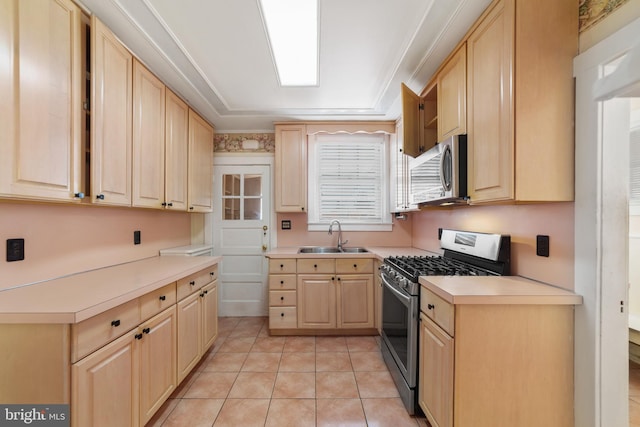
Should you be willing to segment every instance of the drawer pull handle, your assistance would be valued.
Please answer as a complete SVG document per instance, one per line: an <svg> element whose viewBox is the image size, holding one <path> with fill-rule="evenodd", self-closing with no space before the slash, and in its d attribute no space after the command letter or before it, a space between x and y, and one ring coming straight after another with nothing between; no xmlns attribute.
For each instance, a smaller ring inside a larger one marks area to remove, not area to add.
<svg viewBox="0 0 640 427"><path fill-rule="evenodd" d="M318 265L317 267L317 264L314 264L314 268L317 269Z"/></svg>
<svg viewBox="0 0 640 427"><path fill-rule="evenodd" d="M428 304L427 307L430 311L431 310L435 308L435 305L431 304Z"/></svg>
<svg viewBox="0 0 640 427"><path fill-rule="evenodd" d="M280 268L283 269L284 267L284 265L282 264L280 264Z"/></svg>
<svg viewBox="0 0 640 427"><path fill-rule="evenodd" d="M280 299L282 300L280 301L284 301L284 297L282 295Z"/></svg>
<svg viewBox="0 0 640 427"><path fill-rule="evenodd" d="M353 267L357 269L357 264L353 264Z"/></svg>
<svg viewBox="0 0 640 427"><path fill-rule="evenodd" d="M144 328L143 331L143 333L148 334L150 333L150 328Z"/></svg>
<svg viewBox="0 0 640 427"><path fill-rule="evenodd" d="M281 317L284 317L284 313L281 313Z"/></svg>
<svg viewBox="0 0 640 427"><path fill-rule="evenodd" d="M120 326L120 320L114 320L111 322L111 326L116 327Z"/></svg>
<svg viewBox="0 0 640 427"><path fill-rule="evenodd" d="M166 300L166 296L165 295L161 295L159 298L160 301L164 301Z"/></svg>
<svg viewBox="0 0 640 427"><path fill-rule="evenodd" d="M280 284L284 284L284 281L282 280L281 279Z"/></svg>
<svg viewBox="0 0 640 427"><path fill-rule="evenodd" d="M191 286L194 286L195 285L195 281L191 281L189 282Z"/></svg>
<svg viewBox="0 0 640 427"><path fill-rule="evenodd" d="M212 278L215 274L216 273L212 271L211 273L210 271L210 275Z"/></svg>
<svg viewBox="0 0 640 427"><path fill-rule="evenodd" d="M96 194L96 199L100 200L104 200L105 198L106 197L102 194L98 194L97 196Z"/></svg>
<svg viewBox="0 0 640 427"><path fill-rule="evenodd" d="M136 334L135 337L135 339L140 340L142 339L143 335L141 334Z"/></svg>
<svg viewBox="0 0 640 427"><path fill-rule="evenodd" d="M337 280L340 281L341 281L341 278L339 276Z"/></svg>
<svg viewBox="0 0 640 427"><path fill-rule="evenodd" d="M331 281L335 281L335 277L333 277L332 276Z"/></svg>

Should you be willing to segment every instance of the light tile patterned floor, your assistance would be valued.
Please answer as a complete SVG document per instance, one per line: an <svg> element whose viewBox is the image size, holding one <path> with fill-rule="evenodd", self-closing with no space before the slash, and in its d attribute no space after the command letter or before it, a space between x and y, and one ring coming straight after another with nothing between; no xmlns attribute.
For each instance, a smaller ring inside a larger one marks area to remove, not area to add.
<svg viewBox="0 0 640 427"><path fill-rule="evenodd" d="M229 426L234 427L267 426L374 426L379 427L428 426L424 418L410 417L406 411L381 356L378 337L269 337L266 318L240 318L220 318L219 327L220 335L214 346L147 425L169 427Z"/></svg>

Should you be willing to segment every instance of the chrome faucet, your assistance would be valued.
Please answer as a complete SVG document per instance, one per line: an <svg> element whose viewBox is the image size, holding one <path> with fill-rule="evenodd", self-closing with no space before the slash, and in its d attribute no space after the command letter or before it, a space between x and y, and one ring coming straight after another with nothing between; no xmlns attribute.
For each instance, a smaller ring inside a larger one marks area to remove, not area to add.
<svg viewBox="0 0 640 427"><path fill-rule="evenodd" d="M348 240L343 242L342 239L342 234L341 225L339 221L335 219L331 221L328 233L330 235L332 235L333 231L333 225L337 223L338 229L338 240L337 247L340 252L343 252L343 247L347 242L348 244Z"/></svg>

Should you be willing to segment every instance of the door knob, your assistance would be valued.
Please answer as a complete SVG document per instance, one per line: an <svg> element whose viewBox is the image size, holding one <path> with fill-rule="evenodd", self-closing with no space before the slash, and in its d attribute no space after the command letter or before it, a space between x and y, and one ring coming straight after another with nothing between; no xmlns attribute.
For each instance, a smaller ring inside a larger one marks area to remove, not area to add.
<svg viewBox="0 0 640 427"><path fill-rule="evenodd" d="M267 249L267 245L262 245L262 251L266 251Z"/></svg>

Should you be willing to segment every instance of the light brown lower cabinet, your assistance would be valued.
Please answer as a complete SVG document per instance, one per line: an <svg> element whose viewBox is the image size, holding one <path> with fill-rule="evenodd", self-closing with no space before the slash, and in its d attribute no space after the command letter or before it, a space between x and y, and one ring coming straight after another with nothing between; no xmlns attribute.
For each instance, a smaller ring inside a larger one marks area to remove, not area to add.
<svg viewBox="0 0 640 427"><path fill-rule="evenodd" d="M574 307L570 305L520 304L450 304L423 288L421 298L421 314L418 401L432 427L537 427L573 427L573 325Z"/></svg>

